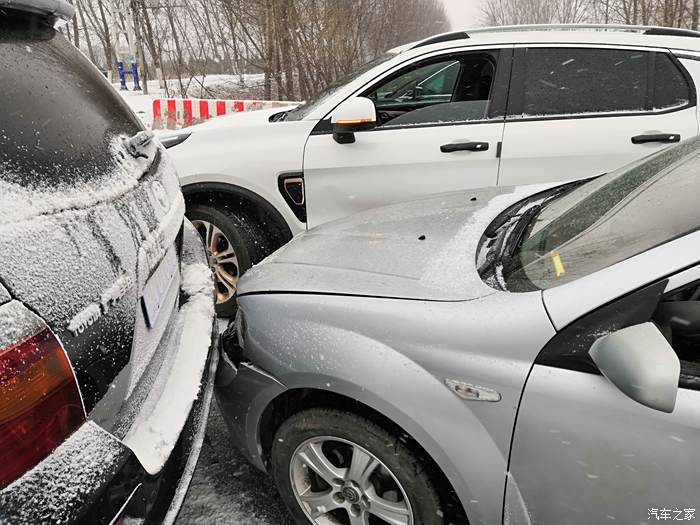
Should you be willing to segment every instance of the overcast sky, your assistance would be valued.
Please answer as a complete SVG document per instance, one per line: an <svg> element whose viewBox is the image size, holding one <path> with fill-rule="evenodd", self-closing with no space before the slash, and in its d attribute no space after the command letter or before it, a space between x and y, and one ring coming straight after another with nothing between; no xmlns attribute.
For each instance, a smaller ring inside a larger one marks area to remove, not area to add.
<svg viewBox="0 0 700 525"><path fill-rule="evenodd" d="M480 21L481 15L479 9L479 0L442 0L446 8L449 19L451 23L451 28L454 30L464 29L480 25Z"/></svg>

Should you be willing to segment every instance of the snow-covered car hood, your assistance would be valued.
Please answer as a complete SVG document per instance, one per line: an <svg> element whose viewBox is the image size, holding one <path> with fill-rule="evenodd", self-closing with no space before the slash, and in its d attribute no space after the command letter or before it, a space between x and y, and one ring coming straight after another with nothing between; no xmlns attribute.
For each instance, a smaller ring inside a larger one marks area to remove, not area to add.
<svg viewBox="0 0 700 525"><path fill-rule="evenodd" d="M249 271L239 283L239 295L272 292L341 294L441 301L468 300L496 292L481 280L476 267L476 252L483 232L498 214L512 204L554 185L538 185L506 188L491 188L435 195L422 199L375 209L317 227L299 236Z"/></svg>

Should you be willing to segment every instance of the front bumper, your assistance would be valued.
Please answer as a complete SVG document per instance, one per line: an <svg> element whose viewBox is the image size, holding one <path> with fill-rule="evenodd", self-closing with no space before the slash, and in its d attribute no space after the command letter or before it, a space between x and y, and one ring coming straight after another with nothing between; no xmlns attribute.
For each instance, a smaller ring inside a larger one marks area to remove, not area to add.
<svg viewBox="0 0 700 525"><path fill-rule="evenodd" d="M141 403L129 429L121 439L90 420L38 465L0 492L0 524L111 524L122 518L134 518L143 523L172 523L176 518L193 474L201 448L211 402L215 374L219 358L213 296L213 284L186 282L183 275L183 289L189 284L188 296L170 321L174 328L161 339L160 345L168 348L169 366L162 366L154 383L158 386ZM182 254L183 270L208 265L196 231L186 222Z"/></svg>
<svg viewBox="0 0 700 525"><path fill-rule="evenodd" d="M260 470L267 470L261 446L261 423L264 419L265 410L274 399L288 390L279 380L252 364L241 359L242 353L235 342L236 338L234 333L222 346L221 359L216 375L215 392L219 406L236 445L247 459Z"/></svg>

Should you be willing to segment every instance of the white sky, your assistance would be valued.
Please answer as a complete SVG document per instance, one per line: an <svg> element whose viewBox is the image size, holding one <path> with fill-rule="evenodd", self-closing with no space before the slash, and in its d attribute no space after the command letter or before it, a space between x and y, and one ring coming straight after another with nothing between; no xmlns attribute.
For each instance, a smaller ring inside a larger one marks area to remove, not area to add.
<svg viewBox="0 0 700 525"><path fill-rule="evenodd" d="M479 8L480 0L442 0L443 4L445 5L452 30L464 29L476 26L481 25L480 21L481 15Z"/></svg>

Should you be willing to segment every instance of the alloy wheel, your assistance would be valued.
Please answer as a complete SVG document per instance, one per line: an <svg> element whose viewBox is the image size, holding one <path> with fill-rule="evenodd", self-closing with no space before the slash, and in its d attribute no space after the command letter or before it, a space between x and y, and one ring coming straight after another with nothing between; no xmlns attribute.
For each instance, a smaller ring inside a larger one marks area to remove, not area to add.
<svg viewBox="0 0 700 525"><path fill-rule="evenodd" d="M215 225L207 221L195 219L192 223L203 239L212 270L214 274L216 289L217 303L224 303L232 299L235 294L240 273L238 259L231 243L224 233Z"/></svg>
<svg viewBox="0 0 700 525"><path fill-rule="evenodd" d="M414 525L414 519L409 500L405 491L396 477L375 455L355 443L335 437L321 437L308 440L299 446L292 457L290 468L291 485L297 501L312 524L319 525Z"/></svg>

